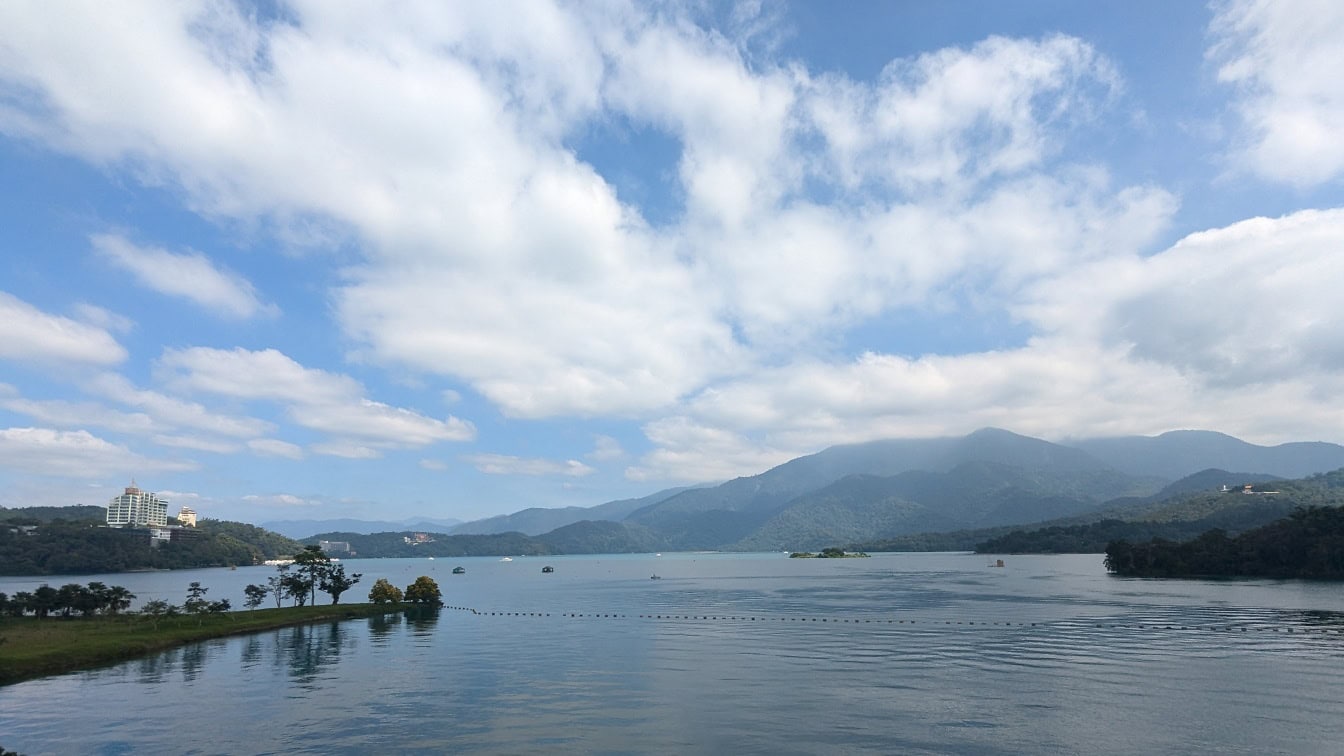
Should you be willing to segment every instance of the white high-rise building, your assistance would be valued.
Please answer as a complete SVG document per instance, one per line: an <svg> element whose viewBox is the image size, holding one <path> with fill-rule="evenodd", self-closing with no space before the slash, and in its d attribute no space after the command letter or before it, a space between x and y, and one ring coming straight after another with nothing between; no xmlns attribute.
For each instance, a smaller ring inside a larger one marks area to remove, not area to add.
<svg viewBox="0 0 1344 756"><path fill-rule="evenodd" d="M114 526L167 526L167 500L159 499L153 492L146 492L136 487L133 482L122 495L112 498L107 505L107 524Z"/></svg>

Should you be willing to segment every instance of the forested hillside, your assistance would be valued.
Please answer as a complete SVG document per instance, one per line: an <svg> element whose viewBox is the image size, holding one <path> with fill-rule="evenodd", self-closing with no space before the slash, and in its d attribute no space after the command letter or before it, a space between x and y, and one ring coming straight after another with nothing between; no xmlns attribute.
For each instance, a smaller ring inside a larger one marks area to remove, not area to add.
<svg viewBox="0 0 1344 756"><path fill-rule="evenodd" d="M145 531L105 527L100 520L65 518L61 510L86 508L46 508L54 511L32 529L0 525L0 575L87 574L152 569L174 569L253 564L271 558L292 555L303 548L299 543L247 524L213 520L202 521L195 538L152 546Z"/></svg>

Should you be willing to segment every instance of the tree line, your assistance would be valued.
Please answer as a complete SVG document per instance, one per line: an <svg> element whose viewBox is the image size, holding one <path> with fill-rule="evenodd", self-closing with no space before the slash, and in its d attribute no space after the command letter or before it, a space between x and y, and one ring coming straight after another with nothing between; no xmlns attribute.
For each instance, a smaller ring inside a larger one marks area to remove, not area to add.
<svg viewBox="0 0 1344 756"><path fill-rule="evenodd" d="M330 596L332 605L338 605L342 595L360 581L362 573L347 574L343 565L333 562L318 546L309 546L294 555L292 564L281 565L266 584L250 584L244 588L247 609L258 609L271 597L279 609L287 599L295 606L315 605L318 591ZM38 618L106 615L113 616L125 613L136 596L122 586L108 586L100 582L91 582L86 585L72 583L56 588L44 584L32 591L18 591L11 597L0 591L0 615L18 617L32 614ZM206 598L209 589L196 580L189 584L185 601L180 606L161 599L146 602L137 613L153 618L186 614L224 613L233 609L228 599L211 601ZM436 582L427 576L421 576L403 591L380 577L367 596L371 603L413 603L434 606L442 606L441 593Z"/></svg>
<svg viewBox="0 0 1344 756"><path fill-rule="evenodd" d="M1210 530L1189 541L1177 542L1156 538L1143 544L1120 540L1108 544L1105 550L1105 563L1107 570L1118 575L1142 577L1240 577L1344 579L1344 509L1337 507L1303 507L1285 518L1230 538L1222 529Z"/></svg>
<svg viewBox="0 0 1344 756"><path fill-rule="evenodd" d="M289 554L302 547L298 542L250 525L206 519L191 532L192 538L152 546L145 531L106 527L94 520L54 520L41 523L31 531L21 529L18 522L0 526L0 575L46 575L102 573L146 569L180 569L234 565L249 565L283 554Z"/></svg>

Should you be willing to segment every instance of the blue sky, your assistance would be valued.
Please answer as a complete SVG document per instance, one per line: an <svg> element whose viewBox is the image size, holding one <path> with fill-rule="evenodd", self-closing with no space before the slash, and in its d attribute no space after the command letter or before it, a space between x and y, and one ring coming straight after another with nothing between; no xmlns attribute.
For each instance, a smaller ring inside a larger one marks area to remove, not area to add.
<svg viewBox="0 0 1344 756"><path fill-rule="evenodd" d="M1344 296L1344 82L1344 6L1334 2L1102 3L1048 2L650 3L325 3L224 3L6 4L0 10L0 506L104 503L132 479L208 516L232 519L482 517L532 506L592 505L677 485L743 476L837 443L957 434L992 425L1049 440L1210 428L1260 443L1344 439Z"/></svg>

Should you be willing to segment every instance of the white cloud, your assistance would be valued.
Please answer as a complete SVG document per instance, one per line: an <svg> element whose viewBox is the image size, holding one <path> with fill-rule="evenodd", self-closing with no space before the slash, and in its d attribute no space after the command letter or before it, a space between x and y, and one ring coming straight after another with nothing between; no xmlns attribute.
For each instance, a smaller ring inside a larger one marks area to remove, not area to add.
<svg viewBox="0 0 1344 756"><path fill-rule="evenodd" d="M585 11L541 2L522 14L505 9L334 7L299 3L289 23L261 26L231 8L141 7L100 19L93 9L55 31L32 9L11 12L15 40L3 76L40 95L48 111L10 113L9 130L97 160L134 159L148 179L181 187L193 208L210 215L345 229L363 256L334 295L337 317L363 361L464 380L511 417L642 415L668 410L707 385L790 355L863 318L940 299L968 278L1010 287L1057 267L1102 221L1133 215L1138 239L1165 221L1162 192L1033 178L1072 124L1091 118L1119 86L1109 63L1087 44L1064 36L1031 41L998 39L891 63L876 84L810 71L795 61L747 63L736 42L696 26L676 11L618 5ZM656 230L565 143L566 137L614 117L671 137L682 146L677 176L686 211L675 224ZM220 372L215 392L283 400L294 387L332 380L283 364L279 373ZM1050 200L1010 230L1021 187ZM835 199L816 205L805 189L814 183ZM985 258L970 253L985 237L997 243ZM118 60L89 74L90 60ZM934 187L915 203L909 191ZM35 119L52 127L23 131Z"/></svg>
<svg viewBox="0 0 1344 756"><path fill-rule="evenodd" d="M572 477L582 477L595 473L594 469L576 460L560 461L495 454L464 455L463 459L482 473L497 475L515 475L538 476L560 475Z"/></svg>
<svg viewBox="0 0 1344 756"><path fill-rule="evenodd" d="M440 460L430 459L421 459L418 463L421 468L424 469L434 471L444 471L448 469L448 465L444 462Z"/></svg>
<svg viewBox="0 0 1344 756"><path fill-rule="evenodd" d="M181 254L154 247L139 246L118 235L105 233L91 236L90 241L100 256L133 274L142 285L161 293L190 300L204 308L226 317L241 319L278 314L278 307L260 302L251 283L235 273L220 269L204 255L197 252Z"/></svg>
<svg viewBox="0 0 1344 756"><path fill-rule="evenodd" d="M148 458L120 445L110 443L83 430L61 431L43 428L12 428L0 430L0 466L22 473L81 478L95 478L126 475L127 470L146 473L191 470L198 467L194 462Z"/></svg>
<svg viewBox="0 0 1344 756"><path fill-rule="evenodd" d="M154 391L136 388L127 378L111 373L105 373L85 381L82 385L86 391L126 405L141 409L158 423L163 423L171 427L193 429L235 438L243 438L261 435L273 430L273 425L263 420L245 416L233 416L214 413L201 404L183 400Z"/></svg>
<svg viewBox="0 0 1344 756"><path fill-rule="evenodd" d="M244 400L270 400L285 403L290 418L302 427L326 433L345 441L321 448L331 450L360 448L359 452L320 452L359 457L371 456L370 450L361 447L418 447L442 441L468 441L475 437L475 427L469 422L450 415L441 420L364 398L362 385L350 377L304 367L277 350L250 351L245 349L222 350L198 347L179 350L166 350L155 366L162 380L180 391L202 391Z"/></svg>
<svg viewBox="0 0 1344 756"><path fill-rule="evenodd" d="M280 457L297 460L303 458L304 454L301 446L275 439L254 439L247 442L247 446L255 453L262 456Z"/></svg>
<svg viewBox="0 0 1344 756"><path fill-rule="evenodd" d="M0 359L56 365L66 364L107 366L125 361L127 355L126 350L103 328L47 313L5 292L0 292Z"/></svg>
<svg viewBox="0 0 1344 756"><path fill-rule="evenodd" d="M65 428L96 427L123 433L144 434L168 428L144 413L127 413L114 410L93 402L73 402L62 400L34 400L16 397L0 400L0 407L24 415L42 424Z"/></svg>
<svg viewBox="0 0 1344 756"><path fill-rule="evenodd" d="M255 505L259 505L269 508L298 508L319 506L323 503L318 500L308 499L291 494L249 494L240 498L245 502Z"/></svg>
<svg viewBox="0 0 1344 756"><path fill-rule="evenodd" d="M626 457L626 451L616 439L605 435L597 435L594 440L594 449L586 455L590 459L597 461L609 461Z"/></svg>
<svg viewBox="0 0 1344 756"><path fill-rule="evenodd" d="M157 434L150 437L153 442L161 446L190 449L221 454L229 454L237 452L241 446L234 442L196 436Z"/></svg>
<svg viewBox="0 0 1344 756"><path fill-rule="evenodd" d="M312 444L309 448L312 452L323 455L351 459L378 459L383 455L378 449L369 446L342 440L337 440Z"/></svg>
<svg viewBox="0 0 1344 756"><path fill-rule="evenodd" d="M830 443L897 435L941 435L993 424L1040 435L1159 431L1165 423L1222 428L1269 440L1282 432L1283 414L1302 411L1301 429L1339 427L1339 418L1307 403L1334 394L1344 351L1334 334L1339 212L1327 210L1212 229L1164 251L1150 249L1177 211L1178 197L1158 186L1119 186L1103 166L1060 164L1074 127L1095 122L1125 85L1098 49L1073 37L997 38L893 61L871 82L768 56L753 59L737 40L697 26L673 7L531 5L526 13L482 3L371 6L294 2L286 23L262 25L231 5L144 4L90 8L54 24L41 4L5 7L0 83L19 94L0 103L0 130L103 165L131 167L137 179L181 193L188 208L210 218L259 223L288 240L315 235L355 253L329 297L354 358L371 367L450 378L512 417L615 417L640 421L655 448L626 471L634 479L705 480L751 472ZM1236 85L1248 136L1240 159L1259 174L1305 186L1333 179L1344 165L1336 62L1339 12L1330 6L1221 3L1214 28L1221 79ZM303 366L278 349L169 348L155 367L167 391L280 404L294 423L327 436L308 452L352 458L476 437L472 423L379 402L353 377ZM929 312L1005 319L1022 328L1024 344L964 354L852 354L847 330L892 315ZM577 138L614 121L671 140L679 151L659 224L583 160ZM108 333L1 296L1 321L0 356L108 364L126 356ZM301 450L268 439L273 427L104 378L91 389L172 427L205 430L285 457ZM250 286L201 257L139 248L118 237L99 237L115 256L157 288L189 296L188 286L152 277L150 257L206 284L213 306L241 314L261 308ZM468 461L498 474L581 475L592 471L583 463L475 454ZM617 459L620 444L599 439L588 460ZM61 405L28 405L54 419Z"/></svg>
<svg viewBox="0 0 1344 756"><path fill-rule="evenodd" d="M1219 64L1218 79L1236 87L1236 108L1247 130L1235 158L1248 170L1268 179L1306 187L1337 179L1344 170L1344 143L1338 137L1344 130L1344 87L1337 72L1344 69L1344 4L1329 0L1224 0L1215 4L1216 14L1210 27L1214 42L1208 56Z"/></svg>

